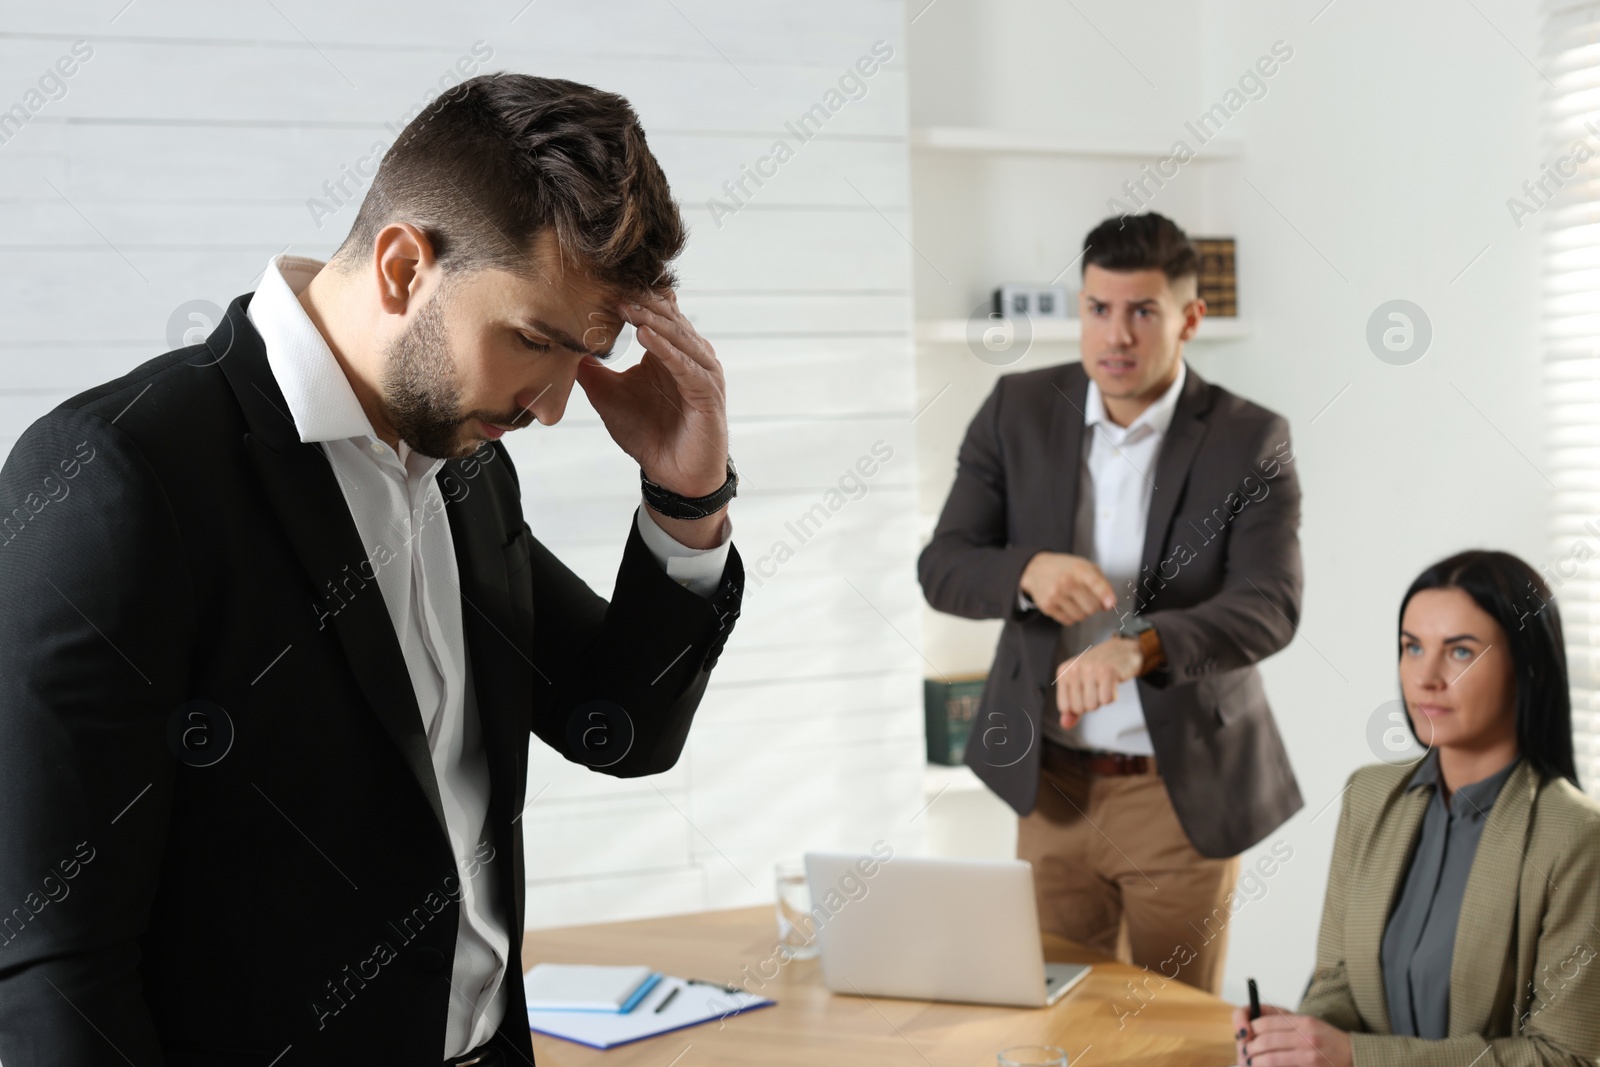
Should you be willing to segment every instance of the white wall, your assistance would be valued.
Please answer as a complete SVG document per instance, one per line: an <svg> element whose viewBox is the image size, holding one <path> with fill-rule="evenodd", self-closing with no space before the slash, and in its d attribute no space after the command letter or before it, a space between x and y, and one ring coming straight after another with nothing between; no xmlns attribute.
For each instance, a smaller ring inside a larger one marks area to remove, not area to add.
<svg viewBox="0 0 1600 1067"><path fill-rule="evenodd" d="M923 754L913 495L917 463L913 426L903 21L900 0L824 0L804 5L746 0L470 2L212 5L191 0L75 3L8 9L0 39L0 101L9 107L80 37L94 54L0 151L0 319L0 452L54 403L168 349L169 316L193 299L219 305L252 288L269 256L284 250L326 258L355 215L353 202L320 219L306 203L357 162L396 129L458 59L493 52L485 67L568 77L626 94L637 108L694 232L681 265L682 303L727 366L734 455L744 479L732 518L749 577L743 618L716 671L681 763L656 779L621 781L589 773L535 744L526 827L531 927L770 901L773 862L812 847L863 848L882 837L901 849L919 849ZM637 494L637 468L615 448L578 391L562 424L509 437L533 530L600 592L609 593ZM784 131L880 40L895 53L807 144ZM795 152L736 212L717 219L706 203L784 136ZM852 498L824 496L878 443L881 462ZM784 530L821 500L826 520L806 543ZM766 558L785 536L796 552L780 566Z"/></svg>
<svg viewBox="0 0 1600 1067"><path fill-rule="evenodd" d="M1252 326L1246 340L1189 345L1188 358L1205 376L1282 413L1291 421L1304 491L1305 600L1301 630L1291 646L1265 664L1266 683L1306 799L1306 808L1244 860L1283 840L1295 855L1235 917L1224 993L1238 1001L1251 974L1273 1002L1295 1003L1309 976L1340 791L1351 770L1376 758L1366 739L1371 713L1395 696L1395 615L1405 586L1425 564L1463 547L1488 544L1545 564L1547 484L1540 472L1537 224L1514 228L1504 201L1539 170L1538 106L1545 83L1524 57L1535 56L1537 20L1534 0L1496 0L1469 5L1336 0L1159 3L941 0L911 26L912 122L1052 130L1082 140L1167 143L1281 38L1295 53L1226 127L1245 149L1238 162L1187 165L1150 205L1197 234L1233 234L1239 239L1240 313ZM948 286L918 260L918 315L966 315L995 281L1047 279L1068 262L1134 165L1036 159L943 162L917 151L913 171L917 246L953 280ZM962 348L919 346L919 391L925 400L948 380L962 381L922 417L924 533L949 484L958 437L995 375ZM1394 297L1420 303L1435 327L1431 350L1409 367L1379 362L1363 338L1369 313ZM987 667L994 627L928 617L929 655L944 671ZM1017 208L990 206L956 221L938 209L976 192L991 201L1010 189L1037 223L1020 222ZM1003 807L964 797L968 842L980 822L1003 848L1009 828ZM1013 370L1077 359L1073 346L1035 347Z"/></svg>
<svg viewBox="0 0 1600 1067"><path fill-rule="evenodd" d="M1300 636L1265 668L1268 689L1285 729L1308 808L1277 833L1297 854L1237 925L1228 981L1238 995L1246 973L1271 981L1275 999L1298 994L1309 973L1326 869L1340 793L1350 769L1374 759L1365 730L1374 711L1398 696L1395 674L1398 599L1423 566L1462 548L1484 546L1515 552L1539 567L1550 561L1546 526L1551 487L1538 469L1543 453L1538 225L1515 227L1504 202L1539 172L1539 105L1546 83L1524 57L1536 56L1538 20L1533 0L1506 0L1469 6L1339 1L1312 24L1318 3L1284 13L1265 3L1204 5L1206 83L1223 85L1252 59L1265 39L1288 38L1297 54L1245 129L1250 154L1245 173L1261 192L1237 188L1231 205L1247 266L1246 295L1259 332L1238 352L1200 366L1291 419L1305 492L1306 595ZM1397 297L1418 303L1432 320L1431 350L1409 367L1375 359L1363 334L1376 306Z"/></svg>

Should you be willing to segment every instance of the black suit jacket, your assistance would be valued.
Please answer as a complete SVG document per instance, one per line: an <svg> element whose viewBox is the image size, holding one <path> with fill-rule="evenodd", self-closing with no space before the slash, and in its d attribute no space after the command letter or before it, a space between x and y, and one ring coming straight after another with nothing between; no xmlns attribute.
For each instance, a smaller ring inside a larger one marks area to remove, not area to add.
<svg viewBox="0 0 1600 1067"><path fill-rule="evenodd" d="M499 442L439 471L459 569L464 633L491 775L486 839L458 873L417 705L399 644L346 503L321 448L300 443L241 296L204 345L171 352L61 405L27 429L0 471L0 1040L0 1062L21 1065L437 1064L441 1061L463 875L497 894L512 938L506 1016L496 1038L514 1064L532 1060L520 978L524 872L520 826L530 731L571 758L618 776L654 774L675 764L711 670L739 612L743 567L732 549L719 590L707 600L672 581L632 527L609 604L533 538L523 518L515 469Z"/></svg>
<svg viewBox="0 0 1600 1067"><path fill-rule="evenodd" d="M1139 695L1161 773L1185 832L1199 852L1213 857L1233 856L1263 838L1304 804L1254 664L1292 639L1299 613L1302 578L1299 544L1300 494L1286 420L1208 382L1190 367L1155 468L1138 589L1138 612L1153 621L1164 651L1165 667L1138 679ZM1055 714L1054 682L1059 624L1038 610L1024 612L1017 606L1018 583L1029 559L1039 551L1072 552L1089 376L1079 362L1001 377L973 420L959 452L957 476L930 542L919 557L919 578L930 606L953 615L1006 619L966 753L966 763L1021 815L1033 810L1039 785L1042 716Z"/></svg>

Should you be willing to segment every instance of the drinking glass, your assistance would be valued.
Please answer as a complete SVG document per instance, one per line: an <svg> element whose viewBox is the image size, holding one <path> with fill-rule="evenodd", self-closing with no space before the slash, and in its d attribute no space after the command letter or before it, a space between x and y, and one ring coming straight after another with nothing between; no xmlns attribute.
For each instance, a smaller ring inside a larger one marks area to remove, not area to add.
<svg viewBox="0 0 1600 1067"><path fill-rule="evenodd" d="M789 959L808 959L816 957L820 950L811 913L812 904L804 864L798 861L789 861L776 864L776 910L779 942Z"/></svg>

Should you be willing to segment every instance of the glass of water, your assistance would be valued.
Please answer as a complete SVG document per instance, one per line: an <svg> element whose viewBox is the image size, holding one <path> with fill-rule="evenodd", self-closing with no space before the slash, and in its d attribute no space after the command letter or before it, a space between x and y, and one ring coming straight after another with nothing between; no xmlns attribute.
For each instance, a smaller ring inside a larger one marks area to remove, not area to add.
<svg viewBox="0 0 1600 1067"><path fill-rule="evenodd" d="M779 943L788 959L808 959L816 957L820 951L811 910L812 904L804 864L798 861L788 861L776 864L776 912Z"/></svg>
<svg viewBox="0 0 1600 1067"><path fill-rule="evenodd" d="M1002 1050L997 1057L999 1067L1068 1067L1068 1057L1065 1050L1050 1046L1020 1046Z"/></svg>

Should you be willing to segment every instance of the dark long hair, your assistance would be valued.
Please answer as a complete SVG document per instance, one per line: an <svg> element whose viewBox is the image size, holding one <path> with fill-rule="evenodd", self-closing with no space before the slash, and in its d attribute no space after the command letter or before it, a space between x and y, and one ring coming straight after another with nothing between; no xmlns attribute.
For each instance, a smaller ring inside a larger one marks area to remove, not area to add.
<svg viewBox="0 0 1600 1067"><path fill-rule="evenodd" d="M1504 551L1467 550L1431 565L1414 580L1401 602L1399 617L1402 623L1406 607L1414 595L1423 590L1455 588L1467 593L1478 607L1495 619L1508 638L1515 677L1515 733L1520 753L1545 778L1564 778L1578 786L1571 729L1571 704L1562 626L1553 594L1538 572L1521 559Z"/></svg>

